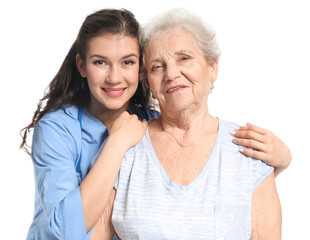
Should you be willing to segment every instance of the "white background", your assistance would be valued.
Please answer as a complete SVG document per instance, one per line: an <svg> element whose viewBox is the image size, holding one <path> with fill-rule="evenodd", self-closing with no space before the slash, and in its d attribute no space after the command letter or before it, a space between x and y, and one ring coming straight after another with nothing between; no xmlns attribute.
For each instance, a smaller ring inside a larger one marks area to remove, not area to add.
<svg viewBox="0 0 310 240"><path fill-rule="evenodd" d="M2 2L0 8L0 76L1 132L0 145L1 149L0 198L1 239L25 239L33 215L34 203L34 192L33 169L31 159L19 148L20 140L19 131L30 122L39 99L43 96L44 90L56 73L75 38L85 17L96 10L107 7L126 8L134 13L139 21L143 23L155 14L174 7L184 7L192 10L214 26L216 30L222 54L219 63L219 76L209 102L212 114L223 119L237 122L243 124L250 122L271 130L285 141L293 153L293 161L289 168L276 178L276 182L282 205L283 221L283 240L309 239L309 226L310 202L309 191L310 175L309 171L310 125L309 107L310 101L309 93L310 69L310 7L304 2L299 0L285 1L268 0L254 1L247 0L221 1L207 0L169 1L165 0L149 1L50 1L12 1Z"/></svg>

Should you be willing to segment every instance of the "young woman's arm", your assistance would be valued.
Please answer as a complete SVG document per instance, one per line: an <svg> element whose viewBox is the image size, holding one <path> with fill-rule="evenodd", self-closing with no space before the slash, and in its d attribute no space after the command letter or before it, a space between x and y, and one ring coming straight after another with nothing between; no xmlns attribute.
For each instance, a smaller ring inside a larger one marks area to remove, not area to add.
<svg viewBox="0 0 310 240"><path fill-rule="evenodd" d="M138 143L146 131L147 123L145 120L139 121L136 115L131 115L127 112L123 112L114 122L109 129L109 136L100 154L92 168L81 184L80 187L86 230L87 232L94 226L101 216L108 202L123 159L125 154L128 149Z"/></svg>
<svg viewBox="0 0 310 240"><path fill-rule="evenodd" d="M247 126L242 126L232 134L236 139L235 143L242 146L247 147L242 149L244 154L253 158L259 159L265 162L270 165L275 167L275 177L281 172L288 167L291 161L292 157L291 153L289 149L281 139L280 139L270 131L259 127L252 124L247 124ZM250 148L254 149L256 150L251 150Z"/></svg>
<svg viewBox="0 0 310 240"><path fill-rule="evenodd" d="M258 240L262 239L267 240L277 240L281 239L281 225L282 221L280 201L276 189L274 176L274 172L272 172L257 188L253 193L252 198L252 229L251 240Z"/></svg>
<svg viewBox="0 0 310 240"><path fill-rule="evenodd" d="M60 239L85 239L88 231L92 228L101 216L110 195L124 155L127 149L136 144L144 134L148 123L139 121L137 117L124 112L120 116L112 125L109 129L110 136L96 162L86 178L85 178L79 186L79 174L77 174L74 160L78 157L80 147L77 143L77 136L79 139L81 130L79 124L76 120L61 113L54 113L47 117L40 120L34 131L32 146L32 157L34 165L36 189L39 195L42 207L46 216L47 226L53 235Z"/></svg>

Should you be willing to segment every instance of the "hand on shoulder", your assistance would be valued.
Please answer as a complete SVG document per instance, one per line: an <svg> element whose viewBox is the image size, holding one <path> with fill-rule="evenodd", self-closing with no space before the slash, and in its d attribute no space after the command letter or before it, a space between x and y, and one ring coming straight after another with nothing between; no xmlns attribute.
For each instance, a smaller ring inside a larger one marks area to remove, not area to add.
<svg viewBox="0 0 310 240"><path fill-rule="evenodd" d="M134 146L138 143L145 133L146 132L147 124L146 120L140 121L137 116L138 115L133 114L131 115L126 111L120 114L120 115L108 128L110 138L113 137L116 141L120 143L122 147L126 148L126 150Z"/></svg>
<svg viewBox="0 0 310 240"><path fill-rule="evenodd" d="M278 175L282 171L288 167L291 161L292 157L291 153L289 149L282 140L270 131L254 125L249 123L245 126L242 126L231 133L235 138L234 143L246 147L241 149L241 152L246 155L263 161L270 165L275 167L275 174Z"/></svg>

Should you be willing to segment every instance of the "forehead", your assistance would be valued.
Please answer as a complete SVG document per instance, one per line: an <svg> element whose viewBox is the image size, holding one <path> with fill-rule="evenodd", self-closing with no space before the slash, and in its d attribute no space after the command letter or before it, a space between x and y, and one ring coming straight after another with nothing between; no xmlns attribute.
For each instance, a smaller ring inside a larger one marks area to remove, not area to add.
<svg viewBox="0 0 310 240"><path fill-rule="evenodd" d="M159 58L163 58L174 55L181 52L190 52L196 54L203 54L198 46L196 41L191 34L186 31L182 29L174 29L158 37L151 40L147 47L146 52L146 61L151 62Z"/></svg>
<svg viewBox="0 0 310 240"><path fill-rule="evenodd" d="M102 35L91 38L88 43L88 54L101 53L109 53L114 54L119 53L123 54L128 53L139 53L139 44L137 39L133 37L124 35L116 34L118 35L107 34L109 35Z"/></svg>

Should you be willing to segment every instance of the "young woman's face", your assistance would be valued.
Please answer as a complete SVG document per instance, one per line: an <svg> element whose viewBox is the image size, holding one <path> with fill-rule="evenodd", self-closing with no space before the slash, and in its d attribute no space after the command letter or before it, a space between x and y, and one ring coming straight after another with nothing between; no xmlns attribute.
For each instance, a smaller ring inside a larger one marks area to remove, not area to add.
<svg viewBox="0 0 310 240"><path fill-rule="evenodd" d="M77 60L82 77L86 77L87 79L90 91L90 104L89 108L98 113L107 110L126 110L130 99L134 94L138 86L139 68L139 49L138 40L130 36L118 35L105 35L92 38L88 44L88 50L86 56L86 61L81 63L81 60Z"/></svg>

